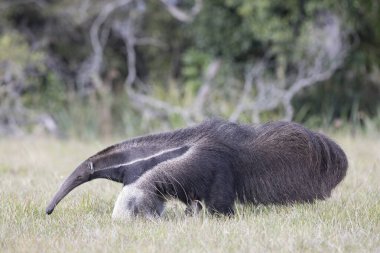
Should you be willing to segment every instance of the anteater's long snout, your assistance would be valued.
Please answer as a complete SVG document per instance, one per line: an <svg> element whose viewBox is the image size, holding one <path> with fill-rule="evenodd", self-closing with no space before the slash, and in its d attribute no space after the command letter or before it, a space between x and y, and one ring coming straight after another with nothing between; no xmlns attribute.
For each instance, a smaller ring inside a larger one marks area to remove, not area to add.
<svg viewBox="0 0 380 253"><path fill-rule="evenodd" d="M81 169L82 168L79 168L73 172L64 182L57 193L55 195L46 209L46 214L50 215L54 210L55 208L62 199L75 188L80 185L84 183L89 181L89 176L85 175L84 177L83 173L80 173Z"/></svg>

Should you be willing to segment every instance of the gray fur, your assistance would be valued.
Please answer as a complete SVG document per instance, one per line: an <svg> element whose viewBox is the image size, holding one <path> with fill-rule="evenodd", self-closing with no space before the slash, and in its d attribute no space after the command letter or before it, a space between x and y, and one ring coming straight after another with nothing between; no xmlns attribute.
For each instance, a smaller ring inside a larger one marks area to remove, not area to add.
<svg viewBox="0 0 380 253"><path fill-rule="evenodd" d="M199 201L203 201L210 213L233 214L233 205L236 200L256 204L282 204L298 202L308 202L329 197L333 188L344 178L348 166L345 154L337 144L325 136L311 131L296 123L284 122L274 122L254 127L246 125L241 125L220 120L209 120L197 126L164 133L135 138L110 147L96 154L85 161L70 175L47 208L47 213L50 214L61 199L77 186L94 178L106 178L121 183L125 186L116 203L113 217L141 215L148 217L155 217L161 215L164 202L169 198L176 198L188 205L186 212L192 214L201 208Z"/></svg>

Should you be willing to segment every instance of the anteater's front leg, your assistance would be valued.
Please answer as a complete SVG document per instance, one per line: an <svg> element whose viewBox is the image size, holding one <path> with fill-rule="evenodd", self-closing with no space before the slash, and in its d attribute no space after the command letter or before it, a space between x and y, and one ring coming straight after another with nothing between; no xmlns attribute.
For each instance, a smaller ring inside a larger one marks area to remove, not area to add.
<svg viewBox="0 0 380 253"><path fill-rule="evenodd" d="M186 204L185 214L190 216L198 214L202 209L203 207L201 201L196 199L191 199L189 203Z"/></svg>
<svg viewBox="0 0 380 253"><path fill-rule="evenodd" d="M147 191L138 187L136 183L124 186L115 203L114 209L112 214L112 218L118 220L129 220L137 216L142 216L149 219L154 219L160 217L164 209L164 200L158 195Z"/></svg>
<svg viewBox="0 0 380 253"><path fill-rule="evenodd" d="M223 154L217 153L213 150L197 148L193 147L181 156L161 163L143 174L137 181L130 185L125 186L119 196L116 202L113 214L113 218L129 218L137 215L141 215L148 218L159 217L163 211L164 201L167 198L176 198L188 205L187 212L193 213L199 211L201 206L198 200L205 200L206 206L211 213L226 214L228 215L233 214L234 190L233 185L233 178L228 163L223 158Z"/></svg>

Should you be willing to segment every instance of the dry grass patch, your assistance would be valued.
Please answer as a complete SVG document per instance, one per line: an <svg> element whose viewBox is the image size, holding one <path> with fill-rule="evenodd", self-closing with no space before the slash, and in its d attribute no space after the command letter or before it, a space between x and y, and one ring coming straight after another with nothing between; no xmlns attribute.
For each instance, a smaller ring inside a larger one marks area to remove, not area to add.
<svg viewBox="0 0 380 253"><path fill-rule="evenodd" d="M203 213L196 217L186 217L183 213L185 207L176 202L170 202L163 218L154 222L138 219L129 223L111 222L111 215L113 204L122 186L105 180L97 180L79 187L63 200L51 216L47 216L44 212L46 205L66 176L85 158L109 144L92 142L62 141L47 138L5 139L0 140L0 252L280 252L380 252L380 140L370 136L362 136L354 138L346 136L336 136L337 141L341 144L348 156L350 165L348 175L329 200L312 204L285 206L237 206L237 214L232 218L216 218Z"/></svg>

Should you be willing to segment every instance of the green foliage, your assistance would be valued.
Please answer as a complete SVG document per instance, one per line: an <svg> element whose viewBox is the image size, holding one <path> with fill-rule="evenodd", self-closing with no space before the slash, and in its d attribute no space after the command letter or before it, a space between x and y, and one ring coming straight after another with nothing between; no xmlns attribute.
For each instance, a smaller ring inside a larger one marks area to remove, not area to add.
<svg viewBox="0 0 380 253"><path fill-rule="evenodd" d="M22 68L26 67L30 63L41 63L43 56L40 52L32 52L28 44L22 36L17 33L13 32L11 33L6 33L0 36L0 49L1 47L0 56L0 61L11 61L18 65Z"/></svg>
<svg viewBox="0 0 380 253"><path fill-rule="evenodd" d="M214 0L210 1L206 1L204 8L195 21L193 27L190 28L193 32L193 38L196 47L212 56L222 57L227 59L244 58L253 51L259 51L263 49L260 42L256 40L243 16L239 15L237 8L234 6L227 6L222 0Z"/></svg>
<svg viewBox="0 0 380 253"><path fill-rule="evenodd" d="M182 72L182 76L184 80L184 84L186 88L186 90L194 94L199 88L202 82L203 72L210 60L210 56L201 51L190 49L184 53L182 61L183 63Z"/></svg>
<svg viewBox="0 0 380 253"><path fill-rule="evenodd" d="M316 22L323 22L323 13L329 11L340 15L351 48L343 66L331 79L298 95L293 101L296 111L295 120L308 122L316 126L330 125L337 120L363 126L366 120L377 119L380 106L380 46L380 9L376 1L316 0L267 1L253 0L215 0L203 1L203 7L192 23L182 23L173 18L160 1L138 1L127 8L120 8L107 18L101 28L104 47L103 62L99 74L107 91L105 96L93 95L99 91L82 92L88 88L78 84L78 76L91 55L92 49L89 33L94 20L109 1L101 0L91 1L91 6L79 0L67 0L25 4L9 1L0 4L0 63L12 64L12 73L24 84L21 93L24 105L40 112L47 112L54 117L65 132L78 132L79 136L92 131L93 136L104 131L121 134L133 132L129 126L142 132L157 125L176 126L183 124L178 115L160 117L162 122L150 122L148 126L139 126L148 117L135 110L125 94L124 82L129 70L126 66L126 49L122 38L113 28L113 21L124 21L128 18L134 18L136 25L136 38L146 40L135 45L137 77L144 82L135 82L135 88L178 106L190 106L194 100L202 82L206 68L213 59L218 58L224 63L215 79L207 110L218 112L218 116L227 117L232 112L242 90L245 67L264 58L269 63L265 74L283 80L294 73L293 64L304 58L310 41L317 39L309 36L308 29ZM262 120L276 119L281 112L281 109L262 114ZM178 7L186 10L195 4L192 0L178 1ZM111 130L101 130L107 120ZM242 114L241 121L249 120L249 115ZM0 80L4 75L4 68L0 68ZM75 131L69 130L79 126L84 129Z"/></svg>
<svg viewBox="0 0 380 253"><path fill-rule="evenodd" d="M44 68L43 63L44 55L42 52L32 51L29 45L25 39L22 35L16 32L7 32L9 33L0 34L0 63L4 64L10 64L11 66L13 75L17 78L24 78L25 74L24 73L27 67L34 67L41 72Z"/></svg>

